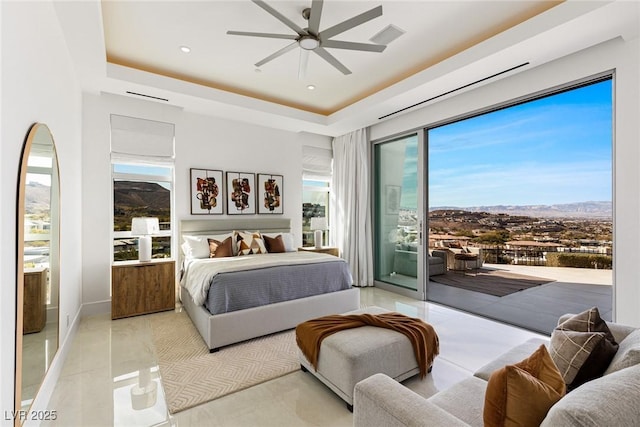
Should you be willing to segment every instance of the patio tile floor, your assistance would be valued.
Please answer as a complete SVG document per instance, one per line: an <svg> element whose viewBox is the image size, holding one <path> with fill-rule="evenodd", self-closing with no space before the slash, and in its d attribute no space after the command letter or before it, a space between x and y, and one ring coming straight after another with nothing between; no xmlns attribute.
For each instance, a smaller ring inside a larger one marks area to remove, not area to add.
<svg viewBox="0 0 640 427"><path fill-rule="evenodd" d="M428 300L467 311L489 318L549 335L557 323L559 316L566 313L576 313L595 306L599 308L602 317L606 320L612 320L612 270L595 270L587 269L485 264L484 268L504 269L516 273L548 278L556 281L501 297L498 297L448 286L429 281Z"/></svg>

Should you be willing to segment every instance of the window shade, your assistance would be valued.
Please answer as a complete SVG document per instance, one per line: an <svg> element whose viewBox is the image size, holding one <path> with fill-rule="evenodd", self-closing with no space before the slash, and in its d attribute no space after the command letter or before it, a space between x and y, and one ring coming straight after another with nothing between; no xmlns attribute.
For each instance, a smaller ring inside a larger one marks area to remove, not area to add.
<svg viewBox="0 0 640 427"><path fill-rule="evenodd" d="M140 156L162 158L174 158L174 138L175 124L117 115L111 115L111 150L112 154L129 156Z"/></svg>
<svg viewBox="0 0 640 427"><path fill-rule="evenodd" d="M330 149L308 146L302 146L302 153L303 180L330 181L332 173L332 152Z"/></svg>

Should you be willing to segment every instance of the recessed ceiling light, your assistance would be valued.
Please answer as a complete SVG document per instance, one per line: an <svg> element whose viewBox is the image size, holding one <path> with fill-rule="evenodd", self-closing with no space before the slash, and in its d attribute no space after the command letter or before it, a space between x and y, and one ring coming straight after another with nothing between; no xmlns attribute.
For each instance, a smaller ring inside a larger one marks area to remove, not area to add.
<svg viewBox="0 0 640 427"><path fill-rule="evenodd" d="M191 50L191 48L187 46L180 46L180 50L185 53L189 53Z"/></svg>
<svg viewBox="0 0 640 427"><path fill-rule="evenodd" d="M307 88L309 90L314 90L316 87L313 85L308 85Z"/></svg>

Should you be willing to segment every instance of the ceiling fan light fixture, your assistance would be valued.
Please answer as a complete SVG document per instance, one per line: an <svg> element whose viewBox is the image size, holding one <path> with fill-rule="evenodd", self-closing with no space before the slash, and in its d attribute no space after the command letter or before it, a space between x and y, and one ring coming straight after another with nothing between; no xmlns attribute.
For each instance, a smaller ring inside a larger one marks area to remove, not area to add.
<svg viewBox="0 0 640 427"><path fill-rule="evenodd" d="M307 85L307 89L310 90L315 90L316 86L311 84L309 85Z"/></svg>
<svg viewBox="0 0 640 427"><path fill-rule="evenodd" d="M323 4L323 0L313 0L311 6L302 11L303 18L308 21L308 28L302 28L268 4L263 0L252 0L252 2L295 32L295 34L283 34L227 30L227 34L232 35L290 40L294 41L253 65L258 67L281 56L294 49L300 48L300 59L298 69L298 78L303 79L307 66L308 52L312 51L336 69L345 75L351 74L350 70L329 52L325 48L341 49L368 52L382 52L387 45L362 43L346 41L332 40L332 37L336 36L381 16L383 14L381 5L354 16L330 27L320 31L320 26Z"/></svg>
<svg viewBox="0 0 640 427"><path fill-rule="evenodd" d="M317 48L320 44L319 40L313 37L309 36L302 36L298 41L299 45L302 49L309 50L313 50Z"/></svg>

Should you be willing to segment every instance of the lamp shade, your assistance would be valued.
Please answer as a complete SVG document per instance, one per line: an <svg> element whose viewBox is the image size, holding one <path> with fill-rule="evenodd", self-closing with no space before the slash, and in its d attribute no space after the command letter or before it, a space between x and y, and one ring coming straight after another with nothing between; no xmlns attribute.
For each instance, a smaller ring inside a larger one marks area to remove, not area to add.
<svg viewBox="0 0 640 427"><path fill-rule="evenodd" d="M134 236L143 236L157 234L159 231L159 218L143 217L138 217L136 218L132 218L131 234Z"/></svg>
<svg viewBox="0 0 640 427"><path fill-rule="evenodd" d="M327 218L325 217L312 217L310 221L310 229L313 230L327 230L328 228Z"/></svg>
<svg viewBox="0 0 640 427"><path fill-rule="evenodd" d="M150 261L152 256L152 240L150 236L159 233L159 218L143 217L138 217L136 218L132 218L132 223L131 230L132 236L139 236L138 243L139 261L144 262Z"/></svg>

